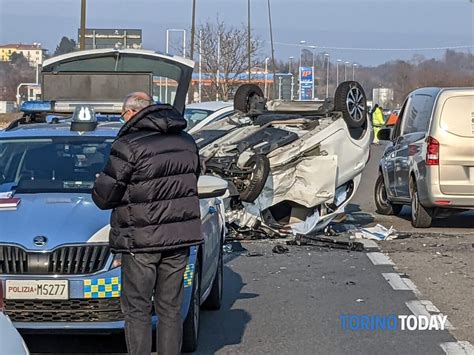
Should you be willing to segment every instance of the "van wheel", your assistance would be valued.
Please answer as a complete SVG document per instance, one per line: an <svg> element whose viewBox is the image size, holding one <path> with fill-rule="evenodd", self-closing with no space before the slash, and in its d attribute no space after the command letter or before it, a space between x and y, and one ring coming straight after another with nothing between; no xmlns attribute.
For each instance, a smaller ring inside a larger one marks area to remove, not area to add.
<svg viewBox="0 0 474 355"><path fill-rule="evenodd" d="M417 189L416 182L412 180L411 185L411 206L412 210L411 214L412 226L416 228L427 228L431 227L432 219L432 209L426 208L420 203Z"/></svg>
<svg viewBox="0 0 474 355"><path fill-rule="evenodd" d="M222 304L223 286L223 271L224 267L223 260L223 251L222 244L220 244L220 248L218 264L216 272L210 293L208 297L203 304L203 308L209 310L219 310Z"/></svg>
<svg viewBox="0 0 474 355"><path fill-rule="evenodd" d="M200 261L196 260L194 270L192 290L192 294L188 311L186 318L183 324L183 335L182 352L188 353L196 351L198 344L199 331L200 315L200 304L201 300L200 287L200 281L199 262Z"/></svg>
<svg viewBox="0 0 474 355"><path fill-rule="evenodd" d="M335 110L341 112L345 121L349 128L354 128L361 127L367 120L367 104L366 95L361 85L355 81L348 81L340 83L336 90L334 98Z"/></svg>
<svg viewBox="0 0 474 355"><path fill-rule="evenodd" d="M270 166L269 159L265 155L257 154L249 159L245 166L252 169L248 182L244 189L240 193L240 198L242 201L251 203L255 201L258 197L262 191L266 183L270 170Z"/></svg>
<svg viewBox="0 0 474 355"><path fill-rule="evenodd" d="M376 181L374 192L374 197L376 208L376 213L383 215L397 215L402 211L403 205L398 204L394 204L389 201L387 194L384 180L383 176L380 172Z"/></svg>

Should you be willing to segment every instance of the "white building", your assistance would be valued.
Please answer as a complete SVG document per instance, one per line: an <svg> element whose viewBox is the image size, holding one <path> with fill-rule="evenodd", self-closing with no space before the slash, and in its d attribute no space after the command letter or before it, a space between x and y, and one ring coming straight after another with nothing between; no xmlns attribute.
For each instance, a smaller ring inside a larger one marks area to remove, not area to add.
<svg viewBox="0 0 474 355"><path fill-rule="evenodd" d="M11 61L11 55L15 53L21 53L27 60L31 66L42 65L44 58L44 49L42 49L40 43L35 43L31 44L12 44L0 45L0 61Z"/></svg>

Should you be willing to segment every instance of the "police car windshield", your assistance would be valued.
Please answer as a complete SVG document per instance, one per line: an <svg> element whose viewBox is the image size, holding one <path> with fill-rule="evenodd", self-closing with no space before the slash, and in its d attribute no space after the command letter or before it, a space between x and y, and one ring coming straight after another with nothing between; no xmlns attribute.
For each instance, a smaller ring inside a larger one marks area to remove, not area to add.
<svg viewBox="0 0 474 355"><path fill-rule="evenodd" d="M96 137L59 137L57 138L36 138L6 139L0 140L0 192L14 190L18 193L67 192L91 192L97 174L103 169L108 157L113 139Z"/></svg>

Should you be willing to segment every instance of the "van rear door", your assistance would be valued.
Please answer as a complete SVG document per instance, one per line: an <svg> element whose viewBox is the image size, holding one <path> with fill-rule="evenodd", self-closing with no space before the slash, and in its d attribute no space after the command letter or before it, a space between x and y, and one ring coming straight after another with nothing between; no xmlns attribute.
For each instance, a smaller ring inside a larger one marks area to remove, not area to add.
<svg viewBox="0 0 474 355"><path fill-rule="evenodd" d="M439 130L436 138L439 142L439 175L440 179L439 183L441 192L448 195L474 195L474 90L452 91L449 90L440 96L440 109Z"/></svg>

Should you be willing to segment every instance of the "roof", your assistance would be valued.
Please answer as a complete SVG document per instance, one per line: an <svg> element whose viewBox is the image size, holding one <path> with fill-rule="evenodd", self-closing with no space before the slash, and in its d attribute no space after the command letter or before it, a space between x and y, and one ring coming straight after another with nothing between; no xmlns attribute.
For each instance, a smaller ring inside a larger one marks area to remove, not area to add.
<svg viewBox="0 0 474 355"><path fill-rule="evenodd" d="M70 122L55 123L57 124L47 123L39 123L23 124L11 129L12 130L4 131L0 130L0 139L7 138L23 138L27 137L36 138L67 137L106 137L115 138L122 125L120 122L100 122L95 130L84 132L70 131L71 126Z"/></svg>
<svg viewBox="0 0 474 355"><path fill-rule="evenodd" d="M21 50L43 50L40 45L36 44L8 44L4 45L0 45L0 48L13 48Z"/></svg>
<svg viewBox="0 0 474 355"><path fill-rule="evenodd" d="M205 110L216 111L224 108L233 106L233 102L215 101L208 101L210 102L205 102L190 104L186 106L186 109L201 109Z"/></svg>

